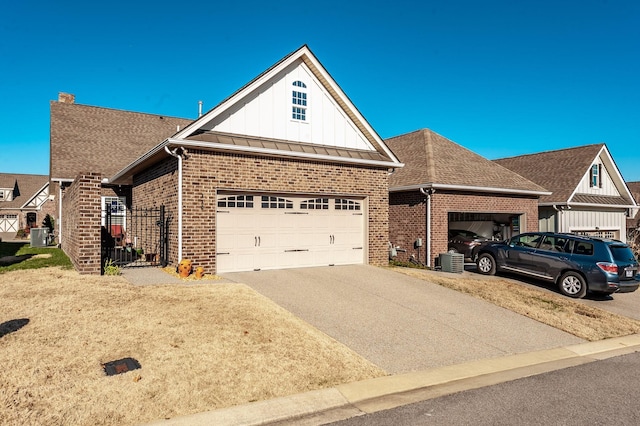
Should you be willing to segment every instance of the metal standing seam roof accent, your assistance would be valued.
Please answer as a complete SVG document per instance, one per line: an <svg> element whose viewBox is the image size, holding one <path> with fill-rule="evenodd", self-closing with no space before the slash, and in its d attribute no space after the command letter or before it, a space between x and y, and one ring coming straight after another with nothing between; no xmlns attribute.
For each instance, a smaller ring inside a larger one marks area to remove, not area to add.
<svg viewBox="0 0 640 426"><path fill-rule="evenodd" d="M379 161L392 161L390 158L377 151L372 151L349 149L313 144L308 144L271 139L259 138L254 138L245 136L206 131L197 133L186 138L187 141L193 141L208 142L212 144L210 148L220 148L215 145L233 145L293 152L301 152L305 153L366 160Z"/></svg>
<svg viewBox="0 0 640 426"><path fill-rule="evenodd" d="M624 205L627 206L629 205L629 201L619 196L594 195L584 194L576 194L571 198L571 203L575 203L588 204L620 206Z"/></svg>
<svg viewBox="0 0 640 426"><path fill-rule="evenodd" d="M523 194L542 193L548 192L545 188L475 153L428 129L422 129L413 132L387 139L384 141L398 158L405 163L405 167L397 170L390 176L390 189L408 187L419 185L449 185L453 187L482 188L486 190L494 189L507 189L513 192L522 191Z"/></svg>

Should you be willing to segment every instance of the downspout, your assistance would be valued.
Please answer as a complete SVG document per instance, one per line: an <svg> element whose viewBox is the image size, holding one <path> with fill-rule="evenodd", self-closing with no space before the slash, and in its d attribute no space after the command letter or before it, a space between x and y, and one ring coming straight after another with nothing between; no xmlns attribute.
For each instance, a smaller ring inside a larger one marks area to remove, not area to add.
<svg viewBox="0 0 640 426"><path fill-rule="evenodd" d="M426 239L425 244L426 254L425 265L429 268L431 265L431 195L436 192L432 187L427 190L424 188L420 188L421 193L426 196Z"/></svg>
<svg viewBox="0 0 640 426"><path fill-rule="evenodd" d="M182 174L183 174L182 159L183 161L182 155L185 151L183 147L177 148L172 151L166 145L164 148L167 153L173 157L177 158L178 162L178 261L182 261L182 245L183 247L182 238L183 232L182 234L183 225L182 227L183 217L183 196L182 183L183 179Z"/></svg>
<svg viewBox="0 0 640 426"><path fill-rule="evenodd" d="M572 208L568 205L565 207L554 204L552 206L554 210L555 210L559 213L557 217L556 231L554 232L560 233L564 232L562 224L564 223L563 217L565 209L566 210L570 209Z"/></svg>
<svg viewBox="0 0 640 426"><path fill-rule="evenodd" d="M57 223L58 229L58 243L61 248L62 245L62 239L63 233L62 222L63 222L62 218L63 214L62 209L62 182L58 182L59 186L59 210L58 225Z"/></svg>

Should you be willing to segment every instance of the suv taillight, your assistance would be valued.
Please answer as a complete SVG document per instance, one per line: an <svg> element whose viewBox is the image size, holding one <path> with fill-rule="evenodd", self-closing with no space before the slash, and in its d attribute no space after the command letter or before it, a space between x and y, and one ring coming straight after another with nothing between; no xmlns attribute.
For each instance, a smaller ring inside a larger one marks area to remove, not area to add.
<svg viewBox="0 0 640 426"><path fill-rule="evenodd" d="M597 266L605 272L612 274L618 274L618 267L615 263L603 262L596 262Z"/></svg>

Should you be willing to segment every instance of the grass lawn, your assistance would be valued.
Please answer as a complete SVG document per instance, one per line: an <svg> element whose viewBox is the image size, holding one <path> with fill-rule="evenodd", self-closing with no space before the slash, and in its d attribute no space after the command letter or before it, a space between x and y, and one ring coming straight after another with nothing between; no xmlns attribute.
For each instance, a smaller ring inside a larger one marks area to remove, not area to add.
<svg viewBox="0 0 640 426"><path fill-rule="evenodd" d="M10 271L42 268L55 266L59 266L66 269L71 269L72 265L69 259L62 250L54 247L35 248L31 248L29 243L0 242L0 274Z"/></svg>
<svg viewBox="0 0 640 426"><path fill-rule="evenodd" d="M386 375L384 371L244 285L219 283L133 286L120 276L88 276L58 267L40 269L4 271L0 279L0 425L131 425L329 387L339 384ZM142 368L111 376L106 375L102 364L128 357L136 359Z"/></svg>

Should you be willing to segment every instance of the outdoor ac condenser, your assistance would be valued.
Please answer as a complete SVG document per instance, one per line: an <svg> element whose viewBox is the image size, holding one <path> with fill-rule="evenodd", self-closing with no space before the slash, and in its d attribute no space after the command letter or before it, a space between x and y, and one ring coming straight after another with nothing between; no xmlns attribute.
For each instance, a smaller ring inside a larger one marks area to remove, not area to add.
<svg viewBox="0 0 640 426"><path fill-rule="evenodd" d="M30 233L31 243L31 247L47 247L47 240L49 229L47 228L31 228Z"/></svg>
<svg viewBox="0 0 640 426"><path fill-rule="evenodd" d="M440 256L440 262L442 272L462 273L464 269L464 255L459 253L441 253Z"/></svg>

